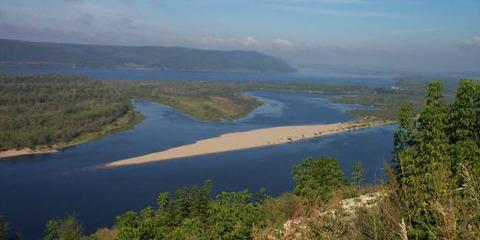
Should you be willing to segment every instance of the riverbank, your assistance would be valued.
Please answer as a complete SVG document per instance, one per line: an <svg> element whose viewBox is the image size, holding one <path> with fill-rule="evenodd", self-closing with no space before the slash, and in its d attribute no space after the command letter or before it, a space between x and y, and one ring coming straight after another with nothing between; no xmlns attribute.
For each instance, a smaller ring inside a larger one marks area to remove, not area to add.
<svg viewBox="0 0 480 240"><path fill-rule="evenodd" d="M39 146L34 149L28 148L15 149L11 149L4 151L0 151L0 160L15 157L30 155L45 154L58 152L61 149L77 145L102 138L106 136L120 131L124 131L133 128L137 124L141 122L145 118L142 114L136 111L131 111L123 116L112 123L103 127L101 131L97 132L92 132L83 134L77 138L69 142L63 143L58 143L52 146Z"/></svg>
<svg viewBox="0 0 480 240"><path fill-rule="evenodd" d="M58 151L54 149L35 150L28 148L23 148L25 149L14 150L0 151L0 159L5 158L21 156L29 155L44 154L53 153Z"/></svg>
<svg viewBox="0 0 480 240"><path fill-rule="evenodd" d="M375 120L365 119L351 121L340 123L311 125L289 126L278 127L259 129L242 132L238 132L225 134L218 137L200 140L192 144L185 145L154 153L113 162L106 164L105 167L116 167L141 164L159 161L163 161L209 154L240 150L267 146L287 143L344 132L377 126L392 124L392 121Z"/></svg>

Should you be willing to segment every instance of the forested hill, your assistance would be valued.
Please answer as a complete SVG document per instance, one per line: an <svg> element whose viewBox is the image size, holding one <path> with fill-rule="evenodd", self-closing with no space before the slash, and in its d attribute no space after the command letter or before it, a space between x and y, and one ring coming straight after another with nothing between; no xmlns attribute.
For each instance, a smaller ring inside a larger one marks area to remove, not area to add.
<svg viewBox="0 0 480 240"><path fill-rule="evenodd" d="M144 69L165 69L195 71L237 71L260 72L292 72L296 71L293 67L280 59L253 51L230 51L204 50L176 47L168 47L146 46L138 47L116 46L90 45L31 42L24 41L0 39L0 64L57 66L72 67L111 68Z"/></svg>

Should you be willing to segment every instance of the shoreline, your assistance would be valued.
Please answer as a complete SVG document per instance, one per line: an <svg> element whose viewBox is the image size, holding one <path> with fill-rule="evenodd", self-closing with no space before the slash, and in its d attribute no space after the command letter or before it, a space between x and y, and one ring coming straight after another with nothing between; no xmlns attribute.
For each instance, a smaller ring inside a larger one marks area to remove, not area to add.
<svg viewBox="0 0 480 240"><path fill-rule="evenodd" d="M39 146L35 149L27 148L15 149L11 149L3 151L0 151L0 161L5 160L9 158L22 156L54 153L58 152L63 149L96 140L100 139L107 136L118 132L125 131L132 128L136 125L143 121L144 117L142 114L134 110L131 114L133 114L129 120L129 114L126 114L120 118L116 120L113 124L105 126L103 130L99 132L86 133L78 138L66 143L58 143L52 146L47 146L45 145ZM116 124L121 126L115 126Z"/></svg>
<svg viewBox="0 0 480 240"><path fill-rule="evenodd" d="M45 154L54 153L59 151L55 149L34 150L34 149L27 148L23 148L21 149L15 149L3 151L0 151L0 160L2 159L14 157L30 155Z"/></svg>
<svg viewBox="0 0 480 240"><path fill-rule="evenodd" d="M110 168L164 161L211 154L248 149L268 146L282 144L324 136L378 126L386 125L394 123L393 121L375 120L361 119L345 122L327 124L286 126L258 129L241 132L228 133L212 138L199 140L194 143L176 147L165 150L131 158L116 161L105 164L104 167Z"/></svg>

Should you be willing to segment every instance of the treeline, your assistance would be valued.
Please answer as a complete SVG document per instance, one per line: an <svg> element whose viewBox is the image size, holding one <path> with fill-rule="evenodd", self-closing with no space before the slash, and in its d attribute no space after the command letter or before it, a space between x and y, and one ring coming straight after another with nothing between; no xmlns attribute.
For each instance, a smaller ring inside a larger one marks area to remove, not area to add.
<svg viewBox="0 0 480 240"><path fill-rule="evenodd" d="M71 76L51 74L45 75L26 75L0 74L0 150L24 148L51 147L57 144L66 144L70 142L82 140L86 133L100 133L108 127L111 130L118 129L130 125L137 117L134 112L132 103L120 90L97 80L79 76ZM121 124L115 122L121 118L126 118Z"/></svg>

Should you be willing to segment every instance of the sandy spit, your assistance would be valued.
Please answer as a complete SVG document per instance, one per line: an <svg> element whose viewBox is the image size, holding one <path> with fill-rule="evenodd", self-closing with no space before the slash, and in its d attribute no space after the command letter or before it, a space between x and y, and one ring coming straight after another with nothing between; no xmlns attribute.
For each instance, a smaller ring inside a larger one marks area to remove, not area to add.
<svg viewBox="0 0 480 240"><path fill-rule="evenodd" d="M0 151L0 159L12 157L27 155L42 154L53 153L58 151L53 149L41 150L34 150L27 148L23 148L25 149L14 150Z"/></svg>
<svg viewBox="0 0 480 240"><path fill-rule="evenodd" d="M357 120L340 123L313 125L287 126L259 129L242 132L229 133L216 137L197 141L196 143L181 146L162 151L123 160L116 161L106 164L105 167L116 167L154 162L216 153L246 149L286 143L333 134L364 128L381 125L389 124L391 122L366 120Z"/></svg>

